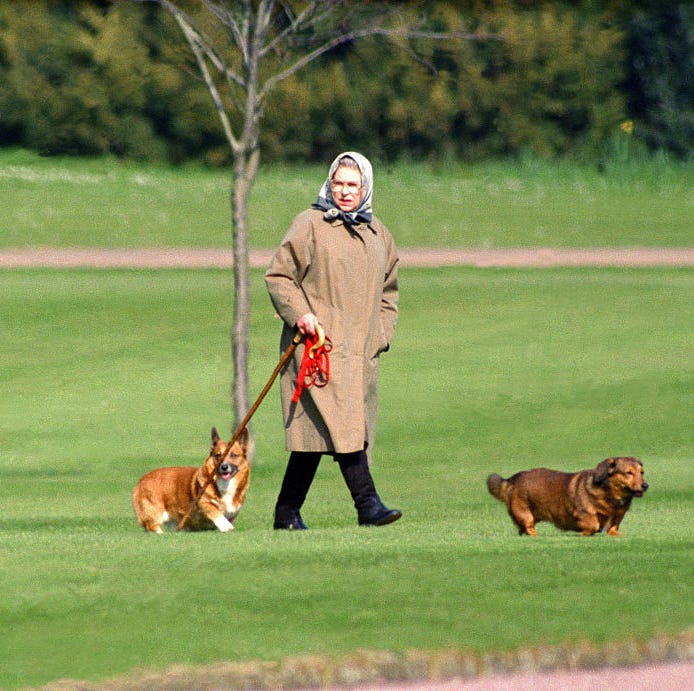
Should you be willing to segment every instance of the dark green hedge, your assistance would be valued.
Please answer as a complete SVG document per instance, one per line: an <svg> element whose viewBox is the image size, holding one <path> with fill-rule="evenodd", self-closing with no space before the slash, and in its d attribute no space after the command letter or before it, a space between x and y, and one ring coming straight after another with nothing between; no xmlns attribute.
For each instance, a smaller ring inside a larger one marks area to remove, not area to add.
<svg viewBox="0 0 694 691"><path fill-rule="evenodd" d="M326 160L338 149L361 148L386 161L404 157L472 159L527 153L549 157L569 155L596 157L627 119L635 120L633 137L645 146L689 158L694 147L692 5L610 2L499 2L419 2L427 10L431 28L441 31L482 27L497 34L502 40L423 43L417 47L421 59L374 39L344 46L282 83L266 104L262 135L263 157L276 160ZM138 159L178 161L198 159L215 164L227 163L230 155L208 93L200 79L178 28L155 3L63 2L44 0L28 3L0 0L0 146L19 146L49 154L111 154Z"/></svg>

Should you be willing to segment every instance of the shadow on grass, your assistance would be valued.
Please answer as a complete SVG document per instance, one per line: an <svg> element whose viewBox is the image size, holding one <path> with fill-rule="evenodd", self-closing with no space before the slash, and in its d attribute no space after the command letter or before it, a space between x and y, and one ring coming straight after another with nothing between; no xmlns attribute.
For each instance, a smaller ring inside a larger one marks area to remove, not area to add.
<svg viewBox="0 0 694 691"><path fill-rule="evenodd" d="M121 518L87 517L47 517L33 518L23 517L14 519L0 518L0 531L5 533L20 532L42 533L47 532L67 534L65 532L101 532L107 530L111 532L122 532L133 531L133 521ZM140 526L136 526L138 535L141 531Z"/></svg>

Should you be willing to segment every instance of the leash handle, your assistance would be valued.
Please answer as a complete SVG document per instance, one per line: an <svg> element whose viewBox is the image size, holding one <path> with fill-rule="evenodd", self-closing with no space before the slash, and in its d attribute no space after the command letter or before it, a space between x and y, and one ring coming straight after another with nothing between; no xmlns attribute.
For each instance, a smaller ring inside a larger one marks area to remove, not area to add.
<svg viewBox="0 0 694 691"><path fill-rule="evenodd" d="M324 345L325 341L325 334L323 329L320 324L316 324L315 328L316 338L316 342L310 347L309 352L309 358L314 359L316 352Z"/></svg>

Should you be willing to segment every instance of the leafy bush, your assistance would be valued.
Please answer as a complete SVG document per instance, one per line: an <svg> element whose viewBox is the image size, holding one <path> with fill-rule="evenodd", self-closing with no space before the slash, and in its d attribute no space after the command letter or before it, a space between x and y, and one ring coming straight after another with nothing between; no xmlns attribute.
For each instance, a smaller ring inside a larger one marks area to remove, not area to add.
<svg viewBox="0 0 694 691"><path fill-rule="evenodd" d="M645 1L634 9L609 0L594 3L466 2L402 3L403 12L427 12L428 29L437 32L479 32L480 40L424 40L386 44L375 38L345 44L280 84L265 104L261 143L266 160L327 160L339 149L359 148L384 161L427 158L440 161L532 154L545 157L601 155L619 123L629 116L637 122L635 137L653 149L666 149L685 159L694 147L694 115L689 98L694 57L691 8L683 4L651 11ZM215 165L227 164L232 157L209 94L177 25L158 4L130 2L59 2L44 0L21 5L0 0L0 146L20 146L48 154L111 154L136 159L184 161L196 158ZM232 120L239 117L235 104L226 103Z"/></svg>
<svg viewBox="0 0 694 691"><path fill-rule="evenodd" d="M627 31L629 48L628 73L625 88L628 98L630 112L639 122L637 135L652 148L668 150L683 158L691 156L694 149L694 110L692 103L694 64L694 9L690 3L670 7L666 5L653 10L636 12L627 25Z"/></svg>

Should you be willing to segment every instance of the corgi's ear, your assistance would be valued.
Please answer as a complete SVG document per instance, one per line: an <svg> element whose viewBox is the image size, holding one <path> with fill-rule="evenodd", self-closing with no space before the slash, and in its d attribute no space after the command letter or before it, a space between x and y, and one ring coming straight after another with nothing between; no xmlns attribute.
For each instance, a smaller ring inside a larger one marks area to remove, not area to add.
<svg viewBox="0 0 694 691"><path fill-rule="evenodd" d="M220 439L217 429L213 426L211 429L211 447L213 450L217 443Z"/></svg>
<svg viewBox="0 0 694 691"><path fill-rule="evenodd" d="M245 455L248 449L249 437L249 432L247 427L244 428L239 436L238 441Z"/></svg>

